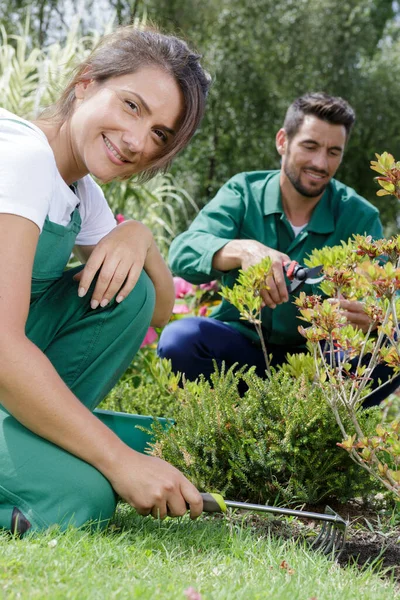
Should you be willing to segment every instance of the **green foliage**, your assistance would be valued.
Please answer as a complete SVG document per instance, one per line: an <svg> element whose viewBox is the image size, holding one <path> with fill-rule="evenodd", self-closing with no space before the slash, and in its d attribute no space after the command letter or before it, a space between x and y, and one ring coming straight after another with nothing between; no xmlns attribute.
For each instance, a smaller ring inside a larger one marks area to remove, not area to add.
<svg viewBox="0 0 400 600"><path fill-rule="evenodd" d="M97 599L138 600L186 600L190 599L219 600L278 600L310 599L311 594L318 599L369 600L399 600L400 593L394 577L375 558L371 565L360 572L360 566L351 564L343 569L323 555L310 550L297 540L299 528L292 522L279 525L276 520L239 515L222 518L204 515L195 521L186 518L161 520L141 517L128 505L119 505L109 528L105 532L71 528L63 532L55 528L20 539L5 532L0 533L1 597L8 600L93 600ZM392 564L396 564L394 540L392 550ZM300 531L313 534L307 526ZM384 537L378 531L372 539ZM365 548L366 534L362 536Z"/></svg>
<svg viewBox="0 0 400 600"><path fill-rule="evenodd" d="M380 481L384 486L396 495L400 497L400 430L398 418L388 423L386 419L388 411L384 411L382 421L371 435L367 434L360 422L357 409L369 395L371 377L376 366L383 363L391 367L396 375L400 370L400 329L399 325L400 301L398 294L400 287L400 235L389 239L375 240L370 237L356 235L347 244L312 252L309 264L321 261L324 266L325 280L321 286L330 299L322 300L320 296L307 296L303 293L295 300L302 318L310 326L298 328L307 340L315 361L316 381L323 392L341 430L342 440L338 445L348 452L352 459ZM384 194L388 191L397 196L400 177L399 165L390 154L385 153L372 162L372 168L380 174L379 180ZM362 328L349 324L341 304L342 298L363 301L363 311L369 317ZM346 426L340 413L343 408L352 419ZM355 359L358 363L351 369L351 361Z"/></svg>
<svg viewBox="0 0 400 600"><path fill-rule="evenodd" d="M43 108L53 103L63 88L72 69L87 56L99 39L99 35L94 32L89 36L80 35L77 21L72 26L63 44L54 43L43 49L32 48L30 43L31 23L27 17L24 30L20 35L9 36L5 28L0 26L0 106L25 118L30 119L36 118Z"/></svg>
<svg viewBox="0 0 400 600"><path fill-rule="evenodd" d="M261 324L261 318L262 298L260 294L261 290L268 289L266 282L269 276L271 267L271 259L266 257L257 264L250 267L246 270L240 269L238 274L237 283L231 288L224 286L221 289L220 295L235 306L240 313L240 318L248 321L254 324Z"/></svg>
<svg viewBox="0 0 400 600"><path fill-rule="evenodd" d="M281 367L282 370L289 375L294 378L299 378L304 377L311 382L315 380L316 374L316 368L315 361L314 357L310 354L300 353L291 355L287 353L286 358L285 356L286 361Z"/></svg>
<svg viewBox="0 0 400 600"><path fill-rule="evenodd" d="M121 380L111 391L98 408L128 413L175 418L178 410L177 393L180 375L172 372L170 360L164 359L159 359L153 349L142 349L136 356L132 364Z"/></svg>
<svg viewBox="0 0 400 600"><path fill-rule="evenodd" d="M224 286L221 289L220 295L232 304L240 312L240 319L248 321L254 325L259 336L266 364L267 371L269 374L269 361L261 325L261 310L263 306L263 300L261 294L262 290L268 289L267 280L270 274L271 267L272 263L270 257L265 257L257 264L252 266L245 270L240 269L238 274L237 283L231 288Z"/></svg>
<svg viewBox="0 0 400 600"><path fill-rule="evenodd" d="M247 372L230 369L227 373L215 371L209 383L202 378L197 382L185 382L183 389L178 390L179 409L176 415L176 425L166 433L155 424L157 440L152 453L167 460L183 471L199 489L219 492L228 498L259 502L317 502L327 497L335 497L343 500L372 491L373 485L369 477L351 461L347 454L337 448L336 443L341 433L320 390L304 377L292 377L281 371L266 379L258 378L251 369ZM378 422L378 410L360 412L359 417L367 431L372 431ZM242 398L238 390L239 382L246 383L248 390Z"/></svg>

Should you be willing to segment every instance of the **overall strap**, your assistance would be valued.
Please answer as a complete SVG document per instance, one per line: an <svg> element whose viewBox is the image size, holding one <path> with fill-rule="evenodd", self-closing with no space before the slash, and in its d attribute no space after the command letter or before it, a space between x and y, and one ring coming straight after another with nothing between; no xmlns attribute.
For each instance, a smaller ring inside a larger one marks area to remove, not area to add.
<svg viewBox="0 0 400 600"><path fill-rule="evenodd" d="M0 117L0 120L3 121L8 121L17 123L26 127L32 130L36 130L31 126L24 122L17 119L7 118L8 117L4 118Z"/></svg>

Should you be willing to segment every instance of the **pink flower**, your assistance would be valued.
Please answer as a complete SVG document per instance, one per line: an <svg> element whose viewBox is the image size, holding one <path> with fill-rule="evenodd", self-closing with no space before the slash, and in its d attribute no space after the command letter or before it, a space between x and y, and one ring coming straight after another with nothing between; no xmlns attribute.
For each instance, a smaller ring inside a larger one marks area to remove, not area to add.
<svg viewBox="0 0 400 600"><path fill-rule="evenodd" d="M174 277L175 295L176 298L183 298L185 295L193 293L193 285L190 283L179 277Z"/></svg>
<svg viewBox="0 0 400 600"><path fill-rule="evenodd" d="M202 597L200 593L196 591L193 587L190 587L185 590L184 589L184 594L188 599L189 600L202 600Z"/></svg>
<svg viewBox="0 0 400 600"><path fill-rule="evenodd" d="M153 327L149 327L146 334L144 339L140 347L142 348L143 347L151 344L157 340L157 334Z"/></svg>
<svg viewBox="0 0 400 600"><path fill-rule="evenodd" d="M176 302L173 308L173 314L186 314L190 312L190 311L189 307L185 304L177 303Z"/></svg>
<svg viewBox="0 0 400 600"><path fill-rule="evenodd" d="M115 218L116 220L118 224L119 224L125 221L126 219L126 218L123 214L119 213L115 216Z"/></svg>
<svg viewBox="0 0 400 600"><path fill-rule="evenodd" d="M208 309L206 305L202 305L199 309L198 313L200 317L201 316L206 316L208 311Z"/></svg>
<svg viewBox="0 0 400 600"><path fill-rule="evenodd" d="M202 284L201 283L199 287L204 291L210 291L217 290L218 286L218 282L215 280L212 281L207 283Z"/></svg>

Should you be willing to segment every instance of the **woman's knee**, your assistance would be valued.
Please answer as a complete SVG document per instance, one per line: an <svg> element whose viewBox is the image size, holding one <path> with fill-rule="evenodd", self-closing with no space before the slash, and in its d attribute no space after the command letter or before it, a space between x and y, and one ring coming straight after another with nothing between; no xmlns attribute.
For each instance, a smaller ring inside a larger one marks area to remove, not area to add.
<svg viewBox="0 0 400 600"><path fill-rule="evenodd" d="M127 320L131 321L138 316L149 324L153 315L155 304L155 288L150 278L145 271L142 271L136 284L132 291L125 297L123 301L118 304L118 312L126 315Z"/></svg>
<svg viewBox="0 0 400 600"><path fill-rule="evenodd" d="M0 410L0 452L3 470L0 474L0 527L21 533L31 530L41 530L55 524L64 529L69 525L81 526L89 521L105 524L113 514L116 503L115 493L107 479L93 466L24 428L17 420Z"/></svg>
<svg viewBox="0 0 400 600"><path fill-rule="evenodd" d="M86 465L90 468L76 480L71 483L71 491L61 498L58 499L59 504L57 513L50 512L53 521L59 524L63 529L71 525L76 527L80 527L87 524L97 527L103 528L107 525L115 510L116 504L116 495L107 479L98 471L89 465Z"/></svg>
<svg viewBox="0 0 400 600"><path fill-rule="evenodd" d="M33 519L32 528L37 530L56 525L62 530L70 526L79 527L90 524L95 527L102 528L107 525L115 510L116 502L116 496L110 484L101 473L86 463L84 469L80 460L76 469L70 469L66 472L60 473L58 480L42 481L46 489L42 489L39 497L32 497L26 504L32 506L32 514L38 517Z"/></svg>

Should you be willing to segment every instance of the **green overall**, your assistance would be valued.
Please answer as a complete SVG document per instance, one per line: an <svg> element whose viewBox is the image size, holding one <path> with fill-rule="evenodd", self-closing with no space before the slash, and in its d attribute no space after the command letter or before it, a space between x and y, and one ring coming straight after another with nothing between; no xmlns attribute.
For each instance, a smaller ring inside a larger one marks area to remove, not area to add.
<svg viewBox="0 0 400 600"><path fill-rule="evenodd" d="M52 363L60 376L76 396L92 411L113 387L129 365L144 338L154 310L155 296L154 286L144 270L134 289L121 304L112 301L107 307L92 310L90 306L92 287L84 298L79 298L73 276L82 267L64 271L80 228L80 214L75 208L69 225L65 227L46 219L38 244L33 268L30 311L26 325L26 336L39 347ZM55 523L64 528L71 524L77 527L92 520L104 527L113 514L116 502L115 493L106 478L94 467L27 429L8 413L0 404L0 528L23 533L46 528Z"/></svg>

